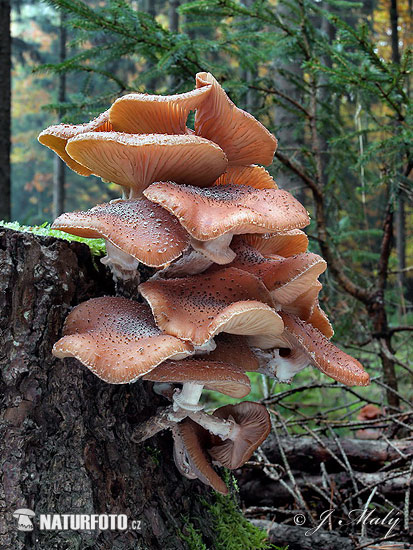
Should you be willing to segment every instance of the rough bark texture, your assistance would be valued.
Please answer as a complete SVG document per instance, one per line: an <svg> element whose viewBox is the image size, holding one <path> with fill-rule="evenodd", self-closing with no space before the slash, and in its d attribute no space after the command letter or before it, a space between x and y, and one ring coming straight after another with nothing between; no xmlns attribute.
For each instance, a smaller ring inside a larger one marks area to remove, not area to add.
<svg viewBox="0 0 413 550"><path fill-rule="evenodd" d="M10 141L11 119L11 46L10 23L10 0L1 0L0 3L0 194L1 198L0 205L0 220L9 220L11 213L10 198L11 194L10 163Z"/></svg>
<svg viewBox="0 0 413 550"><path fill-rule="evenodd" d="M6 230L0 230L0 305L1 309L0 450L0 546L1 550L48 549L165 549L178 550L187 548L178 531L185 530L184 515L195 518L205 540L213 544L214 536L208 511L200 500L214 501L214 494L199 482L186 480L178 473L172 460L172 441L168 432L139 445L131 442L131 433L140 422L150 416L163 401L152 393L151 384L138 382L131 385L107 385L73 359L57 360L51 354L52 345L59 337L64 319L70 307L91 297L114 293L112 282L102 267L97 270L86 245ZM142 531L40 531L34 518L35 530L30 533L18 532L12 513L19 508L29 508L38 513L121 513L142 522Z"/></svg>

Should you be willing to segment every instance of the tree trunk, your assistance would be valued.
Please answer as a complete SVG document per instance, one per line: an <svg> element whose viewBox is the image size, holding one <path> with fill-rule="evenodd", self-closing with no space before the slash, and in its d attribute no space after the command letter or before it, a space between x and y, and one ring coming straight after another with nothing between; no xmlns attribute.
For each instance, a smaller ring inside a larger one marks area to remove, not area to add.
<svg viewBox="0 0 413 550"><path fill-rule="evenodd" d="M56 218L65 211L64 207L65 199L65 178L66 164L61 158L56 155L54 161L53 195L53 217ZM65 14L60 11L59 44L59 63L65 62L66 57L66 37ZM66 75L64 72L59 74L58 81L58 102L63 104L66 100ZM62 117L62 110L58 109L58 122L60 122Z"/></svg>
<svg viewBox="0 0 413 550"><path fill-rule="evenodd" d="M10 157L11 111L11 51L10 16L11 11L10 0L1 0L0 3L0 194L1 198L0 205L0 220L5 220L7 221L11 219L11 176Z"/></svg>
<svg viewBox="0 0 413 550"><path fill-rule="evenodd" d="M163 399L152 392L150 383L139 382L129 385L112 385L104 383L74 359L58 360L51 355L52 346L59 337L64 319L71 307L92 297L114 294L113 284L100 262L96 268L86 245L2 229L0 233L0 275L1 339L0 368L0 466L2 477L0 488L0 548L17 550L88 549L159 549L182 550L189 547L179 534L185 531L185 516L194 519L196 527L209 547L214 547L215 533L206 503L215 501L215 493L197 481L188 481L179 474L172 459L172 437L165 432L142 444L131 443L131 434L138 424L156 412L157 406L164 405ZM102 514L127 514L129 520L142 520L142 530L39 531L39 513ZM17 532L17 520L11 515L18 508L28 508L36 512L34 532Z"/></svg>
<svg viewBox="0 0 413 550"><path fill-rule="evenodd" d="M405 206L403 192L399 189L395 219L395 226L396 246L398 269L397 279L401 298L403 299L405 283L406 252L405 215ZM391 36L392 60L394 64L400 64L399 38L398 27L398 9L397 0L391 0L389 12L391 27Z"/></svg>

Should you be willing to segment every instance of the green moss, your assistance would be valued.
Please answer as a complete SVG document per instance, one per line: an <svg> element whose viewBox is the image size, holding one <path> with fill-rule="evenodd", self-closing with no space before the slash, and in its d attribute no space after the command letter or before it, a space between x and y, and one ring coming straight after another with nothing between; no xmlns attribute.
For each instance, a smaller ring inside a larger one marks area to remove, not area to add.
<svg viewBox="0 0 413 550"><path fill-rule="evenodd" d="M179 534L181 539L186 542L188 546L188 550L208 550L206 546L203 541L201 532L195 528L194 524L190 521L188 517L182 517L185 524L185 533L181 532Z"/></svg>
<svg viewBox="0 0 413 550"><path fill-rule="evenodd" d="M235 478L227 472L224 478L228 486L232 486L233 493L226 496L216 493L215 502L212 503L202 500L203 506L208 509L213 526L212 530L215 534L211 550L282 550L268 542L266 533L255 526L244 517L239 507L234 493L238 491L237 484ZM185 533L180 533L181 539L188 543L188 550L207 550L207 547L203 539L201 531L195 527L196 519L185 517Z"/></svg>
<svg viewBox="0 0 413 550"><path fill-rule="evenodd" d="M17 222L8 222L0 221L0 227L3 227L17 231L33 233L33 234L41 236L50 236L69 241L74 241L86 244L90 248L92 255L99 256L106 253L105 243L104 239L90 239L79 237L60 231L51 229L50 224L46 223L39 226L27 226L21 225Z"/></svg>

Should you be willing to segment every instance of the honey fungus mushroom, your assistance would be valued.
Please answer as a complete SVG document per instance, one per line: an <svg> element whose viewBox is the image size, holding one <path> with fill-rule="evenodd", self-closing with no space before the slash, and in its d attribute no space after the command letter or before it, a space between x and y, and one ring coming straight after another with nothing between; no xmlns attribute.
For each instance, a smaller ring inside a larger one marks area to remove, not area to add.
<svg viewBox="0 0 413 550"><path fill-rule="evenodd" d="M211 91L196 111L195 120L195 133L217 143L225 152L231 164L248 165L254 163L268 165L272 163L277 144L276 138L259 122L250 114L236 107L216 80L211 73L201 72L196 75L196 87L200 88L212 86Z"/></svg>
<svg viewBox="0 0 413 550"><path fill-rule="evenodd" d="M338 348L316 328L309 323L293 315L281 311L280 315L283 320L285 328L283 333L279 338L278 345L271 349L264 350L254 349L260 363L259 372L283 382L290 382L295 374L309 365L314 366L322 372L337 381L349 386L367 386L370 382L369 375L358 361Z"/></svg>
<svg viewBox="0 0 413 550"><path fill-rule="evenodd" d="M213 337L223 331L232 334L248 335L257 343L264 339L270 341L283 332L283 324L277 312L273 309L271 297L262 282L251 274L234 268L227 268L208 274L203 274L182 278L163 280L150 280L140 285L138 289L150 306L157 324L164 332L175 336L198 346L209 346Z"/></svg>
<svg viewBox="0 0 413 550"><path fill-rule="evenodd" d="M105 238L107 256L101 259L102 263L109 264L116 278L128 279L138 278L138 267L139 263L152 267L160 268L168 264L182 254L189 247L189 237L176 219L165 210L146 199L139 200L119 200L97 206L85 212L78 212L64 213L54 221L52 228L82 237L91 238Z"/></svg>
<svg viewBox="0 0 413 550"><path fill-rule="evenodd" d="M109 109L88 123L75 125L67 124L59 124L50 126L41 132L38 137L38 141L55 152L67 165L70 169L83 176L90 176L92 172L87 168L70 157L66 151L66 147L68 140L80 134L92 132L109 132L113 130L112 125L109 120Z"/></svg>
<svg viewBox="0 0 413 550"><path fill-rule="evenodd" d="M155 95L136 93L125 95L114 102L109 111L109 118L114 130L120 132L146 134L156 133L167 134L188 134L193 133L186 126L188 114L200 106L212 89L212 85L202 87L182 94L166 95Z"/></svg>
<svg viewBox="0 0 413 550"><path fill-rule="evenodd" d="M91 299L75 307L69 314L64 324L63 337L53 346L53 353L57 358L74 357L80 361L97 376L106 382L113 384L123 384L133 382L167 359L182 358L192 354L193 348L190 344L162 332L155 324L150 309L147 305L119 297L102 297Z"/></svg>
<svg viewBox="0 0 413 550"><path fill-rule="evenodd" d="M123 187L127 198L142 198L142 191L153 182L171 179L181 184L190 183L202 186L211 185L226 169L227 159L223 151L215 143L194 135L136 134L131 134L112 132L90 132L77 135L67 142L66 151L71 158L88 169L93 174Z"/></svg>
<svg viewBox="0 0 413 550"><path fill-rule="evenodd" d="M257 189L252 186L227 184L205 188L195 187L191 185L178 185L172 182L159 182L151 185L143 192L146 197L166 209L175 216L190 235L192 247L217 264L229 264L237 255L230 247L233 235L253 233L263 234L290 230L305 227L309 222L308 214L304 207L287 191L271 188Z"/></svg>

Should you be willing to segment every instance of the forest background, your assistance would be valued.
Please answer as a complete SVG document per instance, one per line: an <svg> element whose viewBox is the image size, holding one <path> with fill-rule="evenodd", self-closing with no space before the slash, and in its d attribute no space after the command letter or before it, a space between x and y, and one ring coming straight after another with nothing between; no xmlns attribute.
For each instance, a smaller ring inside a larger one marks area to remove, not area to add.
<svg viewBox="0 0 413 550"><path fill-rule="evenodd" d="M295 0L195 0L51 0L47 3L34 0L2 0L1 64L2 76L11 70L11 129L2 123L1 154L2 217L27 225L43 225L61 212L87 208L120 196L117 188L94 177L84 178L72 172L35 140L40 130L57 121L86 122L106 109L117 96L133 91L168 94L191 90L196 72L211 71L239 106L251 112L277 136L280 145L270 170L279 185L291 191L309 210L313 219L308 231L311 251L322 253L329 265L320 302L335 326L337 342L362 361L377 384L358 392L379 405L397 409L413 399L412 368L408 361L412 350L413 307L412 160L408 147L411 142L410 65L412 0L325 1ZM335 394L319 388L298 398L317 405L335 402ZM305 385L316 385L323 378L318 371L307 369L296 378ZM11 192L10 213L7 198L7 131L11 140ZM7 85L3 86L0 109L7 123ZM270 389L259 382L252 397L268 395ZM11 36L11 57L6 48Z"/></svg>

